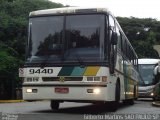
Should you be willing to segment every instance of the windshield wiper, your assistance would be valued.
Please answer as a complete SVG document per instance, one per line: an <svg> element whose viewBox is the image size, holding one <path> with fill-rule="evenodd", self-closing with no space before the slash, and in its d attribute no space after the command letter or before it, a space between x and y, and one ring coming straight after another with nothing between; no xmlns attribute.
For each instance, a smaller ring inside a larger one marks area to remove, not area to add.
<svg viewBox="0 0 160 120"><path fill-rule="evenodd" d="M76 62L77 60L80 65L80 67L85 67L84 61L82 59L77 52L73 54L71 54L71 50L66 50L66 52L64 52L63 56L62 54L61 62L67 60L65 59L69 59L73 57L74 54L76 56L74 57ZM73 51L72 50L72 52L73 52Z"/></svg>
<svg viewBox="0 0 160 120"><path fill-rule="evenodd" d="M81 68L85 67L84 61L82 59L77 53L76 56L76 61L77 59L80 65L80 67L83 67Z"/></svg>

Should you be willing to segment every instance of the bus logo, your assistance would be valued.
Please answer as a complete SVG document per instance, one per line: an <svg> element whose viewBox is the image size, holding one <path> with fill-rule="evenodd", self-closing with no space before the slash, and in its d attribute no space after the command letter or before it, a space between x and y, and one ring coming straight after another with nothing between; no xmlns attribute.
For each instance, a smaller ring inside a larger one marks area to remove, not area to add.
<svg viewBox="0 0 160 120"><path fill-rule="evenodd" d="M65 77L59 77L59 81L61 82L65 82Z"/></svg>

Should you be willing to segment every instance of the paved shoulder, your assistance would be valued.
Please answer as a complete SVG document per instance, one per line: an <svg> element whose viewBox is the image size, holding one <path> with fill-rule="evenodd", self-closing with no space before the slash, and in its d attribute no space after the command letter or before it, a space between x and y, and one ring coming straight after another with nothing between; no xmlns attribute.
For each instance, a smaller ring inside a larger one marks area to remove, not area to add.
<svg viewBox="0 0 160 120"><path fill-rule="evenodd" d="M0 103L13 103L20 102L24 102L24 100L0 100Z"/></svg>

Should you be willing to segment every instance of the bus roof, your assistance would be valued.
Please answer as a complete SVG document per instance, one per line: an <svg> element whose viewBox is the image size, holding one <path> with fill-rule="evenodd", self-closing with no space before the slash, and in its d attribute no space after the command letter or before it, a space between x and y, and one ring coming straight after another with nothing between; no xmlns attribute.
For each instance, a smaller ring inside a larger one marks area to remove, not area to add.
<svg viewBox="0 0 160 120"><path fill-rule="evenodd" d="M160 60L160 59L154 59L148 58L144 58L142 59L138 59L138 64L157 64Z"/></svg>
<svg viewBox="0 0 160 120"><path fill-rule="evenodd" d="M64 8L59 8L49 9L41 10L30 12L30 16L29 14L30 18L32 16L47 15L53 14L51 15L55 14L59 14L70 13L70 14L73 13L94 13L92 12L96 13L101 12L110 13L111 14L109 10L106 8L97 8L83 7L62 7Z"/></svg>

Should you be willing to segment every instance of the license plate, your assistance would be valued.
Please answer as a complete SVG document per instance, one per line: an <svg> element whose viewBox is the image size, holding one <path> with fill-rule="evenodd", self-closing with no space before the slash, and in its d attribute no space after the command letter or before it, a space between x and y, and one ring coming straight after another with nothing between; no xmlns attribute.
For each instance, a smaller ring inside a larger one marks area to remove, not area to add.
<svg viewBox="0 0 160 120"><path fill-rule="evenodd" d="M69 93L69 88L55 88L55 93Z"/></svg>

